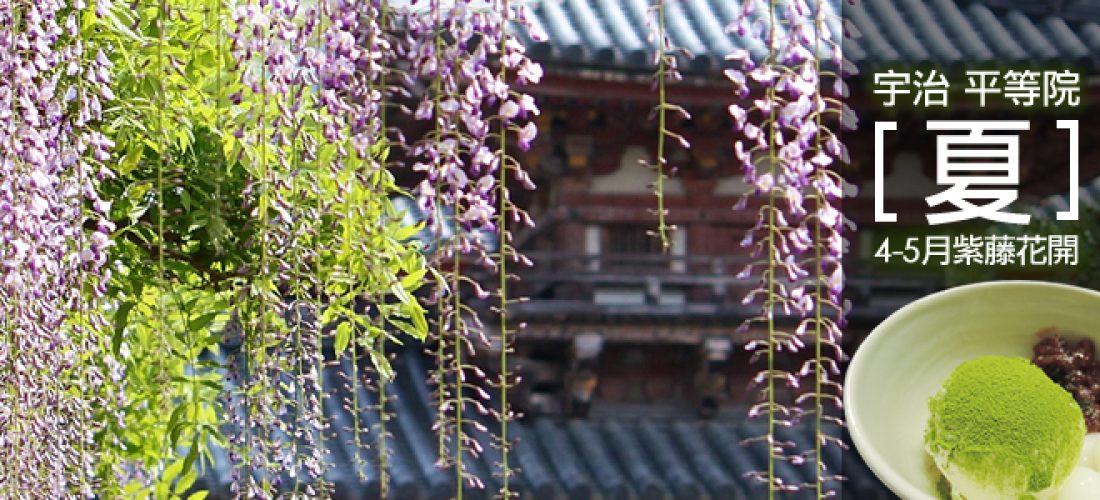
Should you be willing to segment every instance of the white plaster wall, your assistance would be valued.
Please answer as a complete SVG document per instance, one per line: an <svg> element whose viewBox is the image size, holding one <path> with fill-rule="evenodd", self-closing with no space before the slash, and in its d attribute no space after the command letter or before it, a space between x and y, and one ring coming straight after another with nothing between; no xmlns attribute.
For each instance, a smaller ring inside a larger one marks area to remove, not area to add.
<svg viewBox="0 0 1100 500"><path fill-rule="evenodd" d="M644 148L639 146L632 146L626 148L620 162L619 168L610 174L593 176L589 190L590 194L648 194L653 192L652 184L656 178L656 174L654 170L642 164L641 161L652 162ZM664 179L664 194L673 196L684 195L685 191L682 181L674 177Z"/></svg>

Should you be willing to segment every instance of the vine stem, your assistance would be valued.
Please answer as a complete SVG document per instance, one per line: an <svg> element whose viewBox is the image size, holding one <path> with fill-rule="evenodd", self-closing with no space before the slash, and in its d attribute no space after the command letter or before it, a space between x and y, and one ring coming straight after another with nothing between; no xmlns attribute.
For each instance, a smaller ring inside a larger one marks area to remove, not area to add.
<svg viewBox="0 0 1100 500"><path fill-rule="evenodd" d="M389 495L389 490L390 476L388 472L389 460L389 456L386 431L386 426L390 416L386 409L387 397L387 383L383 378L380 372L376 377L378 381L379 407L379 442L378 446L380 477L380 495L384 498ZM387 355L385 349L385 337L383 336L378 338L378 344L377 351L384 360Z"/></svg>
<svg viewBox="0 0 1100 500"><path fill-rule="evenodd" d="M315 296L313 310L314 345L316 361L314 383L320 395L324 389L323 379L325 366L324 343L324 326L322 322L323 298L325 294L324 271L324 265L320 241L323 230L322 222L323 208L322 196L318 196L316 220L317 224L315 229L313 257L316 269L315 281L320 287ZM318 432L318 441L316 445L320 451L322 463L326 448L326 426L323 401L319 395L316 409L321 420ZM312 35L314 44L321 49L321 37L324 25L324 9L326 2L318 2L314 12L315 22ZM322 192L320 175L324 166L317 162L314 166L318 193ZM316 153L318 145L314 144L312 152ZM320 483L325 486L322 474ZM318 102L315 95L312 102ZM355 454L358 459L358 446ZM316 162L316 154L312 157Z"/></svg>
<svg viewBox="0 0 1100 500"><path fill-rule="evenodd" d="M444 310L443 295L441 290L437 302L437 333L438 339L435 356L436 360L435 375L437 387L437 403L439 426L437 437L437 454L441 463L445 461L447 455L446 444L447 429L444 423L446 419L443 410L446 400L445 395L445 368L444 364L445 354L445 332L446 315ZM439 140L442 129L440 123L440 94L442 90L440 71L438 61L436 67L437 73L434 77L432 83L434 128L435 140ZM435 15L433 35L434 50L433 55L437 56L442 48L442 7L439 0L432 0L431 7ZM433 183L433 196L432 209L435 213L433 219L437 225L442 223L442 214L439 206L441 199L439 195L440 181L438 177ZM435 238L442 234L441 229Z"/></svg>
<svg viewBox="0 0 1100 500"><path fill-rule="evenodd" d="M824 499L824 463L822 457L822 424L823 420L822 383L823 374L822 357L822 285L825 278L823 260L821 222L819 218L815 220L815 289L814 293L815 319L814 383L815 391L814 403L815 427L814 447L815 481L815 494L818 499ZM814 66L817 79L818 90L820 94L822 83L821 79L820 46L821 0L816 0L815 5L814 46ZM821 113L815 113L817 132L814 137L816 151L821 151L821 138L822 122ZM824 192L819 187L815 201L815 208L819 214L822 207ZM824 165L817 168L825 169Z"/></svg>
<svg viewBox="0 0 1100 500"><path fill-rule="evenodd" d="M6 372L10 374L16 373L15 364L18 347L15 337L15 330L12 319L16 313L16 300L6 293L7 300L3 303L4 309L4 330L5 344L13 351L7 353L8 357ZM11 455L4 457L8 473L5 476L3 485L9 497L14 497L17 490L15 477L19 474L21 460L20 439L13 442ZM19 427L22 419L21 410L20 384L5 384L4 392L12 401L11 410L8 417L11 427L8 431L21 434ZM17 112L16 99L9 99L9 114L13 119L4 125L11 125L9 130L5 130L7 139L4 149L5 156L11 156L9 150L11 138L15 136L16 122L21 115ZM16 29L21 23L21 13L15 8L16 2L5 3L8 11L11 37L10 46L15 47ZM8 252L15 249L5 244L0 250L6 261ZM20 162L16 156L12 164L12 172L14 175ZM13 70L10 60L8 62L9 70Z"/></svg>
<svg viewBox="0 0 1100 500"><path fill-rule="evenodd" d="M667 225L664 192L665 168L666 164L665 151L665 142L668 132L666 124L666 90L668 46L665 14L666 16L665 0L657 0L658 35L658 70L657 74L658 92L658 132L655 193L657 204L658 226L658 238L663 252L667 252L671 246L668 235L669 229Z"/></svg>
<svg viewBox="0 0 1100 500"><path fill-rule="evenodd" d="M464 322L461 316L461 296L459 292L461 273L461 251L455 251L454 255L453 282L452 296L454 310L450 313L453 315L454 329L453 361L455 368L455 451L456 500L463 500L463 480L464 466L463 455L464 449L463 442L463 408L465 404L463 394L464 384L462 352L463 348ZM455 209L456 228L458 226L459 208L456 202Z"/></svg>
<svg viewBox="0 0 1100 500"><path fill-rule="evenodd" d="M268 162L267 131L268 98L267 91L267 72L268 26L261 27L263 39L260 45L260 77L261 100L259 113L260 119L260 158L262 179L260 192L258 216L260 220L259 229L261 246L260 259L260 279L264 286L268 285L267 281L270 276L268 257L269 250L268 215L271 185L271 169ZM257 352L259 372L266 370L267 331L266 290L260 289L258 332L261 346ZM270 489L270 479L265 458L264 463L264 476L261 485L265 495ZM252 460L250 455L248 459L250 472ZM270 428L266 428L264 433L270 433ZM266 454L267 450L261 450L261 454ZM256 405L253 397L252 404ZM267 390L267 386L260 389Z"/></svg>
<svg viewBox="0 0 1100 500"><path fill-rule="evenodd" d="M390 482L390 476L388 471L389 461L389 453L386 428L391 415L387 411L387 380L383 379L382 373L378 370L376 378L378 384L379 406L379 440L378 449L380 477L380 494L384 497L389 496ZM378 29L384 33L389 13L387 0L381 0L379 6ZM379 113L381 141L384 145L389 142L386 134L386 123L385 106L381 102L378 107ZM386 359L386 339L384 334L379 338L377 351L382 359ZM373 79L368 78L368 96L373 95ZM372 30L370 35L371 40L367 47L374 47L374 37L376 33ZM385 88L385 73L379 75Z"/></svg>
<svg viewBox="0 0 1100 500"><path fill-rule="evenodd" d="M508 392L510 375L507 364L509 347L507 309L507 263L508 233L507 224L508 192L506 187L507 153L507 139L508 119L501 114L500 142L498 156L498 189L499 195L498 230L499 234L498 257L500 324L500 428L502 485L500 491L502 498L507 499L511 496L510 483L512 472L509 467L509 459L510 445L508 441L508 423L510 419L510 411L508 399ZM500 82L506 82L508 74L506 65L503 61L507 48L507 34L501 33L500 50L501 59L499 75ZM509 0L502 0L501 25L503 30L510 17Z"/></svg>
<svg viewBox="0 0 1100 500"><path fill-rule="evenodd" d="M90 491L87 474L87 469L90 464L85 462L88 453L86 444L88 436L82 435L80 440L79 447L80 466L79 470L80 486L80 495L84 495L86 491ZM91 325L83 300L78 299L76 315L78 319L77 324L84 336L90 335ZM81 383L81 397L87 397L88 385L86 364L90 361L82 354L80 363L79 376ZM82 417L81 434L88 433L90 425L88 421L89 415L82 407L81 412ZM79 239L77 249L78 254L83 251L87 242L84 231L79 229ZM81 272L77 289L79 294L85 293L84 289L86 285L86 273ZM81 186L85 185L86 179L83 169L78 167L78 181ZM78 34L83 28L83 15L77 20ZM83 224L84 215L82 207L79 212L78 227ZM86 338L81 338L81 343L85 342ZM86 404L87 399L83 399Z"/></svg>
<svg viewBox="0 0 1100 500"><path fill-rule="evenodd" d="M768 460L768 499L775 499L777 488L775 472L777 458L775 437L776 415L776 405L774 375L775 357L775 324L774 317L776 281L775 275L776 265L775 252L777 248L775 240L775 209L767 211L769 216L767 243L768 248L767 295L764 305L768 323L767 363L768 367L767 387L768 407L768 433L766 441L769 449ZM769 170L773 179L777 179L776 172L778 157L776 149L776 134L782 133L778 126L777 120L773 119L770 121L769 146ZM776 29L777 19L775 13L777 0L769 0L769 63L773 63L775 59ZM768 191L768 207L774 207L776 203L775 189L773 185ZM775 88L771 85L767 90L767 99L771 102L775 101Z"/></svg>
<svg viewBox="0 0 1100 500"><path fill-rule="evenodd" d="M165 148L164 133L165 129L164 111L167 107L165 100L167 90L164 81L166 77L164 70L164 56L163 49L166 42L166 17L168 13L168 5L167 0L160 0L157 21L158 26L157 55L157 64L158 88L161 102L157 109L158 130L157 139L157 228L157 286L162 291L168 286L165 272L164 229L165 209L164 197L165 193L164 178ZM160 323L158 328L163 346L170 346L165 331L168 327L168 319L164 304L164 293L158 293L156 300L156 312ZM170 440L165 438L162 446L161 457L169 456ZM161 395L168 391L166 383Z"/></svg>
<svg viewBox="0 0 1100 500"><path fill-rule="evenodd" d="M20 304L21 300L17 297L8 299L7 303L16 314L5 315L5 334L8 338L7 345L12 348L9 359L8 373L17 374L16 366L22 353L15 333L12 317L17 315L21 305L25 314L29 313L30 304ZM23 403L23 384L16 383L4 388L6 392L10 390L13 397L10 417L12 424L11 435L16 436L25 435L27 426L24 420L27 416ZM15 498L19 491L18 478L21 469L27 469L24 465L22 439L14 439L13 444L13 454L7 458L13 472L6 475L5 483L10 497ZM23 24L24 20L22 9L15 9L16 1L8 5L11 10L11 47L17 47L16 38L17 28ZM22 115L20 112L13 95L10 101L12 123L12 130L8 131L9 144L19 129ZM20 164L26 168L27 163L14 153L13 169ZM25 54L24 50L17 49L20 66L24 62L22 58ZM26 195L25 190L19 190L14 194L23 199Z"/></svg>
<svg viewBox="0 0 1100 500"><path fill-rule="evenodd" d="M296 245L292 247L296 253L300 252L294 260L293 270L294 286L293 309L287 312L286 317L293 320L293 352L295 383L293 389L295 393L294 426L305 426L307 417L305 407L308 401L305 395L306 375L304 371L305 346L302 340L302 315L300 302L305 297L303 283L302 260L306 257L304 248ZM291 498L297 497L301 486L302 461L299 440L290 437L290 442L294 471ZM291 121L297 128L293 136L290 148L292 159L291 171L295 172L300 168L298 139L302 125L295 111ZM299 188L299 175L294 175L290 181L290 186L293 192L298 193L304 191ZM302 223L305 217L297 216L294 221L295 226ZM300 106L292 105L291 109L299 110ZM295 233L299 227L295 227L290 230ZM323 478L318 478L320 483L323 483ZM312 433L311 429L306 432Z"/></svg>
<svg viewBox="0 0 1100 500"><path fill-rule="evenodd" d="M15 364L18 347L15 337L13 319L16 313L15 300L6 292L3 311L5 345L13 351L7 353L8 357L6 372L10 374L16 373ZM9 497L14 497L17 490L15 477L18 477L21 460L20 440L16 439L13 444L12 454L3 458L8 471L4 478L3 486ZM18 402L22 400L20 396L21 384L5 384L4 391L6 396L11 398L12 404L8 419L12 435L21 435L20 424L22 417L21 406ZM14 156L8 150L11 138L15 136L16 122L21 115L17 112L16 99L9 99L9 114L12 118L9 130L5 130L8 144L4 144L4 152L6 157ZM16 2L6 3L10 20L11 46L16 46L15 41L16 28L21 24L21 15L15 8ZM6 261L9 251L14 251L13 247L6 245L0 248L0 253ZM12 173L15 174L19 161L12 161ZM12 65L8 60L9 70Z"/></svg>

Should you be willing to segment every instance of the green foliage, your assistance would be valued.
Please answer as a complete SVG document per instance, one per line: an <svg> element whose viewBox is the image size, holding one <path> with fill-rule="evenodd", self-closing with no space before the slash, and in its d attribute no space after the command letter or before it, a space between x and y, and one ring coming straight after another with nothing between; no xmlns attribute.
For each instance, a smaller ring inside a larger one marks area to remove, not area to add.
<svg viewBox="0 0 1100 500"><path fill-rule="evenodd" d="M331 169L339 144L323 144L311 159L302 154L300 145L260 145L237 139L233 132L255 120L262 97L242 91L226 37L232 4L213 0L173 0L162 5L116 3L106 17L85 16L83 37L106 50L116 67L113 88L117 98L106 112L107 133L116 143L115 178L101 183L102 196L112 201L114 273L109 292L114 309L110 345L125 367L125 400L116 419L104 409L97 491L103 498L130 497L180 498L187 493L204 463L210 463L209 444L227 445L220 426L225 422L224 381L216 355L228 325L247 334L261 324L282 336L291 334L285 322L264 307L298 292L323 305L322 325L335 324L337 350L376 348L371 339L396 330L422 339L427 330L426 313L413 294L425 275L425 261L409 237L418 229L404 227L389 198L400 192L387 169L367 168L385 160L385 148L373 149L374 158L344 158L342 168ZM308 228L294 245L318 251L300 254L299 274L311 274L313 283L291 286L263 266L264 249L257 243L259 232L274 221L273 197L291 200L299 226ZM300 112L301 135L318 142L323 115L306 104ZM312 188L299 190L294 183L270 184L264 176L276 169L302 178ZM357 300L377 309L373 317L356 313ZM391 372L383 356L370 353L382 373ZM371 334L365 338L353 334L354 330Z"/></svg>

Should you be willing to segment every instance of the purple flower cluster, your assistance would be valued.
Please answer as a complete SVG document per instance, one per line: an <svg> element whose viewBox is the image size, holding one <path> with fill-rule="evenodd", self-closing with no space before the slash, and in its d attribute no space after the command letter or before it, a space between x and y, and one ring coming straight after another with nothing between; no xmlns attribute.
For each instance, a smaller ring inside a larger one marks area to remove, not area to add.
<svg viewBox="0 0 1100 500"><path fill-rule="evenodd" d="M479 243L471 236L478 232L496 233L496 175L502 164L492 145L501 138L492 133L492 120L506 120L519 148L526 151L537 134L535 123L526 119L539 112L532 96L514 91L512 87L538 83L542 75L541 67L526 57L524 46L513 36L504 33L505 19L523 21L523 14L514 7L509 8L514 14L503 14L502 4L489 11L475 10L461 1L448 8L434 0L426 11L410 11L405 15L412 34L407 41L408 57L412 59L412 76L426 82L430 87L421 97L413 117L434 123L434 130L412 147L411 154L416 160L412 168L425 174L416 191L418 201L430 218L430 226L441 236L445 231L443 207L454 210L454 221L458 228L455 248L465 254L475 250ZM490 58L499 59L515 76L514 82L503 81L490 67ZM526 172L517 168L514 172L515 178L524 188L534 187Z"/></svg>
<svg viewBox="0 0 1100 500"><path fill-rule="evenodd" d="M0 496L22 496L28 492L56 498L90 494L95 454L93 437L104 407L114 406L116 391L103 387L108 376L118 385L122 375L110 354L101 350L97 333L106 326L100 311L110 271L105 265L112 227L106 216L111 204L98 198L96 184L111 174L103 162L109 159L112 142L96 129L104 103L113 97L110 87L111 65L99 49L80 40L79 28L87 6L78 0L8 1L0 10L0 333L0 367L0 433L0 461L7 471L0 478Z"/></svg>
<svg viewBox="0 0 1100 500"><path fill-rule="evenodd" d="M303 137L306 88L326 80L340 80L340 60L327 61L328 53L345 54L354 49L340 39L326 40L326 50L317 51L312 37L321 19L319 6L309 6L296 0L260 0L239 5L231 16L238 30L230 35L240 81L245 90L239 98L249 102L249 114L240 122L237 134L246 146L247 166L254 183L248 188L254 201L253 214L259 226L253 246L257 253L256 274L247 290L251 308L246 308L245 377L237 377L242 387L241 410L230 408L237 429L231 436L234 446L232 458L243 466L246 475L235 479L237 493L250 498L270 498L288 477L297 495L314 496L323 487L323 447L315 446L325 425L322 419L319 362L321 354L317 321L306 322L307 311L315 317L317 308L309 301L288 305L285 295L293 284L305 280L299 267L301 262L316 262L307 223L316 219L315 207L298 202L299 190L317 189L301 185L297 168L302 158L312 158L318 137ZM332 91L321 85L323 96ZM326 135L338 127L325 127ZM340 139L326 136L327 142Z"/></svg>
<svg viewBox="0 0 1100 500"><path fill-rule="evenodd" d="M243 90L232 99L242 112L236 130L252 181L246 190L258 227L253 242L256 269L240 314L245 325L245 362L230 365L230 382L241 390L230 398L232 460L239 464L235 485L239 495L268 498L283 479L305 474L305 482L322 485L324 422L318 395L322 326L342 322L352 323L351 357L357 370L356 348L366 327L354 309L360 294L343 293L323 267L337 261L345 268L369 268L380 263L371 242L385 232L386 220L365 221L361 214L366 199L386 199L394 193L370 180L387 167L386 150L400 151L425 178L415 192L441 244L436 249L437 274L448 276L436 292L441 345L448 345L441 359L439 425L441 457L466 481L479 482L460 465L464 453L480 453L479 442L465 433L479 426L461 415L469 410L510 418L509 409L488 409L486 389L472 382L485 374L463 359L483 332L482 324L462 302L464 288L483 299L490 294L462 272L461 257L472 254L479 263L502 270L504 256L525 262L507 243L507 221L530 224L528 215L510 202L506 180L533 189L529 176L504 147L509 141L526 150L537 133L532 118L539 113L533 97L516 89L539 81L542 68L526 56L524 46L505 26L526 24L523 8L500 0L479 11L466 4L394 7L383 1L326 0L313 5L289 0L256 0L238 6L231 19L238 29L230 36ZM409 93L421 99L412 117L433 122L434 132L408 147L403 132L387 126L387 109L395 109ZM365 283L382 282L384 290L362 292L365 297L383 296L391 290L380 265L379 277L357 277ZM500 254L491 254L485 234L501 236ZM336 237L341 257L316 244ZM350 393L366 382L355 372ZM358 416L357 400L343 401ZM286 293L297 297L291 308L285 305ZM358 420L353 430L358 447L361 431ZM372 362L385 362L380 350ZM304 444L286 438L294 433ZM377 449L385 463L385 447Z"/></svg>
<svg viewBox="0 0 1100 500"><path fill-rule="evenodd" d="M725 70L739 99L728 110L743 138L735 142L735 154L743 169L745 182L753 187L752 200L759 200L757 220L742 242L755 260L738 276L759 278L758 285L748 292L743 302L760 305L760 313L742 324L741 331L763 324L768 337L747 343L755 359L765 357L768 366L753 379L761 388L761 400L749 410L749 417L768 419L768 434L748 441L765 441L771 451L767 470L749 474L769 484L771 493L814 488L819 496L827 495L827 482L840 478L826 469L821 457L822 445L844 446L838 438L825 434L822 423L839 423L840 395L839 362L844 356L840 343L845 311L842 295L844 280L842 259L846 244L842 230L848 222L838 208L846 185L836 166L849 160L838 131L855 128L854 114L842 101L845 89L842 78L849 67L842 58L841 43L833 28L841 21L827 9L827 2L797 0L783 3L771 2L766 10L758 11L758 2L744 2L740 15L728 31L758 41L768 51L763 60L740 48L727 56L741 68ZM792 426L804 419L813 419L818 438L813 449L799 452L792 443L775 439L775 426ZM786 485L775 473L775 463L782 459L796 464L813 463L817 472L815 483ZM782 351L794 352L811 347L812 356L796 373L777 369L775 361ZM797 396L785 399L775 385L784 384ZM747 196L738 207L748 206Z"/></svg>
<svg viewBox="0 0 1100 500"><path fill-rule="evenodd" d="M527 57L525 46L506 27L510 25L523 27L534 40L541 40L544 35L535 31L527 18L529 14L521 2L518 6L506 0L499 0L493 4L493 11L500 13L498 29L493 31L497 38L486 42L498 46L497 83L510 86L509 97L496 101L496 118L499 122L496 139L499 143L497 154L499 165L496 189L497 207L497 248L495 263L499 280L496 292L498 304L499 377L488 383L499 391L500 406L491 412L500 423L500 430L496 440L501 458L497 474L501 479L501 486L498 492L500 498L506 499L518 496L512 486L512 476L516 473L511 467L510 455L513 448L508 425L515 415L509 402L509 390L518 382L509 368L508 354L512 351L512 336L523 328L523 324L511 325L506 311L513 300L508 294L509 262L528 266L532 263L512 246L511 223L533 227L533 222L525 210L512 202L507 181L510 173L524 189L534 189L534 185L521 164L508 152L509 134L515 134L518 147L526 152L538 131L532 117L540 113L532 96L514 88L537 83L541 76L541 67Z"/></svg>
<svg viewBox="0 0 1100 500"><path fill-rule="evenodd" d="M532 180L505 148L511 137L522 151L528 149L538 132L532 118L540 112L532 97L515 88L539 82L543 69L526 56L523 44L505 28L510 24L526 25L526 13L521 4L512 5L502 0L492 1L484 11L460 1L451 6L432 0L426 10L408 9L404 17L410 33L404 47L411 64L410 77L426 84L413 118L433 123L430 132L410 148L414 170L425 175L415 190L419 205L428 215L428 223L440 244L436 251L436 265L446 268L447 279L437 287L433 298L437 311L437 371L432 378L438 402L436 427L441 465L452 466L465 481L480 488L480 479L464 470L464 455L481 453L481 444L467 433L467 427L484 432L473 420L463 418L470 411L495 415L504 422L510 418L510 410L486 407L487 393L472 381L486 382L480 369L462 359L473 353L475 340L488 344L483 323L463 302L465 288L482 300L490 295L480 284L464 275L462 256L473 255L477 264L502 272L506 255L520 260L507 241L507 220L530 225L528 214L511 203L505 183L509 177L522 187L533 190ZM501 235L497 255L489 254L483 235ZM507 324L502 325L502 335L507 335ZM503 454L506 458L508 446L505 442Z"/></svg>

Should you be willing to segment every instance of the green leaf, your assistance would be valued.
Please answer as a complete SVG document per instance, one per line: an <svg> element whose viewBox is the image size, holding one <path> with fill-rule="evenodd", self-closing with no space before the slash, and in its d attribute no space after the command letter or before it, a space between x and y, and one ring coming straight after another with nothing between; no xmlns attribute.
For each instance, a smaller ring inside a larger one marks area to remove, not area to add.
<svg viewBox="0 0 1100 500"><path fill-rule="evenodd" d="M220 313L218 312L211 312L198 317L191 320L188 326L189 330L193 332L199 331L207 328Z"/></svg>
<svg viewBox="0 0 1100 500"><path fill-rule="evenodd" d="M387 382L392 380L394 376L394 371L385 355L373 349L370 352L370 356L373 364L382 380Z"/></svg>
<svg viewBox="0 0 1100 500"><path fill-rule="evenodd" d="M119 165L118 172L121 175L127 175L134 170L142 158L143 157L144 149L141 145L135 144L130 147L126 155L120 163Z"/></svg>
<svg viewBox="0 0 1100 500"><path fill-rule="evenodd" d="M164 262L164 266L181 278L185 278L194 272L192 267L182 262L171 260L167 260Z"/></svg>
<svg viewBox="0 0 1100 500"><path fill-rule="evenodd" d="M334 343L335 354L339 355L347 349L351 337L352 329L352 323L345 321L337 325Z"/></svg>
<svg viewBox="0 0 1100 500"><path fill-rule="evenodd" d="M410 240L424 229L424 223L420 222L415 224L399 226L393 234L393 238L402 242ZM403 214L404 210L399 213Z"/></svg>
<svg viewBox="0 0 1100 500"><path fill-rule="evenodd" d="M408 303L415 302L415 299L411 296L403 285L401 281L395 281L391 287L391 291L397 298L400 302L404 303Z"/></svg>
<svg viewBox="0 0 1100 500"><path fill-rule="evenodd" d="M191 197L187 189L182 189L180 192L180 198L181 204L185 211L190 212L191 210L191 201L192 203Z"/></svg>
<svg viewBox="0 0 1100 500"><path fill-rule="evenodd" d="M400 286L406 290L415 290L421 286L423 278L427 272L427 269L422 268L410 272L400 280Z"/></svg>
<svg viewBox="0 0 1100 500"><path fill-rule="evenodd" d="M194 493L187 497L187 500L203 500L207 498L209 492L205 490L201 490L203 491L198 491Z"/></svg>
<svg viewBox="0 0 1100 500"><path fill-rule="evenodd" d="M114 334L112 338L112 350L116 355L120 354L121 345L124 339L124 334L125 328L128 324L129 314L135 305L135 301L125 301L119 306L114 315L114 321L115 327Z"/></svg>
<svg viewBox="0 0 1100 500"><path fill-rule="evenodd" d="M135 203L128 212L127 216L132 222L137 222L148 210L153 203L148 202L135 198Z"/></svg>
<svg viewBox="0 0 1100 500"><path fill-rule="evenodd" d="M183 474L178 481L174 489L175 495L180 495L193 486L198 476L197 470L193 468L191 470ZM188 463L189 463L194 459L190 459L190 452Z"/></svg>
<svg viewBox="0 0 1100 500"><path fill-rule="evenodd" d="M174 490L175 494L179 495L191 487L197 479L197 470L193 467L198 456L199 450L199 441L200 435L196 433L187 455L183 461L184 465L181 472L181 476Z"/></svg>
<svg viewBox="0 0 1100 500"><path fill-rule="evenodd" d="M422 340L425 338L429 328L424 309L419 304L415 304L409 307L407 313L418 333L412 335L417 339Z"/></svg>
<svg viewBox="0 0 1100 500"><path fill-rule="evenodd" d="M177 460L165 468L163 475L163 479L169 482L179 476L184 466L184 460Z"/></svg>
<svg viewBox="0 0 1100 500"><path fill-rule="evenodd" d="M405 333L415 338L421 339L424 335L424 331L418 331L415 326L405 321L392 319L388 319L388 323Z"/></svg>

